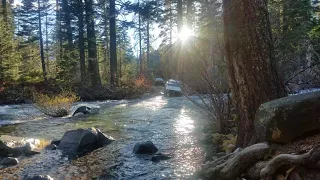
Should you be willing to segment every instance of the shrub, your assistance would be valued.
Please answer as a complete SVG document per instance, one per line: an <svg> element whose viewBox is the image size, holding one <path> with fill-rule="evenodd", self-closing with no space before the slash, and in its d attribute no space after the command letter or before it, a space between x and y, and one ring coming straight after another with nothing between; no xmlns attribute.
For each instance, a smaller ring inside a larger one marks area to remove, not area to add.
<svg viewBox="0 0 320 180"><path fill-rule="evenodd" d="M147 78L143 75L141 75L135 80L135 84L134 82L136 88L141 91L143 92L147 92L151 89L152 85L152 82Z"/></svg>
<svg viewBox="0 0 320 180"><path fill-rule="evenodd" d="M58 95L52 97L48 95L44 94L34 94L34 98L36 106L40 111L49 116L56 117L62 117L68 115L72 104L73 103L79 100L79 98L73 93L68 92L66 93L62 93Z"/></svg>

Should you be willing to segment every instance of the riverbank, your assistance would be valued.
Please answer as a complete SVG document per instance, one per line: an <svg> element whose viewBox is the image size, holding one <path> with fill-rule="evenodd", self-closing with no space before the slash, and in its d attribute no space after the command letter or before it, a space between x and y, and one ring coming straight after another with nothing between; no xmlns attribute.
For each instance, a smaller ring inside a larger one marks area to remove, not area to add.
<svg viewBox="0 0 320 180"><path fill-rule="evenodd" d="M28 83L0 83L0 105L19 104L26 103L30 103L34 102L34 94L46 94L51 96L55 96L60 94L64 92L69 92L77 95L81 101L121 100L122 99L133 99L141 97L145 93L157 91L152 86L152 82L146 78L139 78L129 82L123 82L117 86L101 86L103 87L93 89L88 87L83 87L79 85L75 84L69 87L62 88L56 80L50 80L46 83L42 82Z"/></svg>

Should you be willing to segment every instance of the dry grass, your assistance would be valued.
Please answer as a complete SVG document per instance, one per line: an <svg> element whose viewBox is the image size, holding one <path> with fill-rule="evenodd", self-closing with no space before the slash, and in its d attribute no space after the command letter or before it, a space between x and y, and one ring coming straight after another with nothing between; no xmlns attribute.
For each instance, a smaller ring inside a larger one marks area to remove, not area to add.
<svg viewBox="0 0 320 180"><path fill-rule="evenodd" d="M144 91L148 91L150 90L152 86L152 82L147 78L146 77L141 75L142 76L140 76L136 79L134 85L135 83L135 87Z"/></svg>
<svg viewBox="0 0 320 180"><path fill-rule="evenodd" d="M62 117L68 115L72 104L77 101L79 100L79 98L76 94L68 92L66 93L62 93L56 96L51 97L51 96L44 94L34 94L34 98L36 103L36 106L40 111L49 116L56 117Z"/></svg>
<svg viewBox="0 0 320 180"><path fill-rule="evenodd" d="M42 149L43 149L51 143L49 140L41 139L40 140L40 141L38 145L37 144L37 148Z"/></svg>

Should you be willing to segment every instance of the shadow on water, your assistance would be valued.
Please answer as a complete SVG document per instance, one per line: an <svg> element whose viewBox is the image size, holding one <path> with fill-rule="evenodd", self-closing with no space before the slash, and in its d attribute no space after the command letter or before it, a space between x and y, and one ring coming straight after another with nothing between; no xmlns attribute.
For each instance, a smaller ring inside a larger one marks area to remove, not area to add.
<svg viewBox="0 0 320 180"><path fill-rule="evenodd" d="M0 169L0 174L7 171L7 177L19 177L29 174L47 174L57 179L69 179L73 178L90 179L94 177L101 179L191 179L192 175L201 164L203 159L203 150L201 146L198 142L205 117L202 112L184 97L168 98L157 96L152 98L140 101L127 101L120 103L116 102L114 106L109 105L105 106L99 104L102 108L100 114L89 116L80 116L69 118L48 118L43 120L14 125L6 131L4 126L0 128L1 133L16 136L29 137L46 139L61 138L64 132L71 129L95 127L116 139L112 144L94 151L84 156L70 162L66 158L62 156L60 151L43 151L42 153L31 158L23 159L19 165L14 169L7 168L7 170ZM158 148L160 153L170 154L173 158L156 163L151 161L149 156L137 156L132 153L133 148L136 143L151 140ZM11 169L13 176L8 176Z"/></svg>

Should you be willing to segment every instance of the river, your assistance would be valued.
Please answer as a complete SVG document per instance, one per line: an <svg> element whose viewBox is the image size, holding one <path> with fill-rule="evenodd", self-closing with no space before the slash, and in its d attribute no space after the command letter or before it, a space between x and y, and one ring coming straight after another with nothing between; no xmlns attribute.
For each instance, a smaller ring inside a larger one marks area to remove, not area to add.
<svg viewBox="0 0 320 180"><path fill-rule="evenodd" d="M147 99L112 101L91 102L87 104L99 105L101 108L100 113L95 115L83 115L65 118L51 118L45 116L31 105L20 105L0 106L0 135L6 135L50 140L61 138L65 131L73 129L94 127L98 128L104 133L113 137L116 141L109 145L94 151L82 157L71 161L64 157L59 150L52 151L46 150L42 150L41 154L30 157L19 157L20 163L15 166L7 168L0 168L0 177L4 179L21 179L22 177L34 175L49 175L55 179L163 179L193 179L193 174L200 167L203 162L204 154L204 149L199 142L206 119L205 113L184 97L173 97L169 98L161 96L156 96ZM137 142L141 142L151 140L158 148L161 153L169 154L173 157L168 160L157 162L152 162L149 156L136 156L132 152L134 146Z"/></svg>

